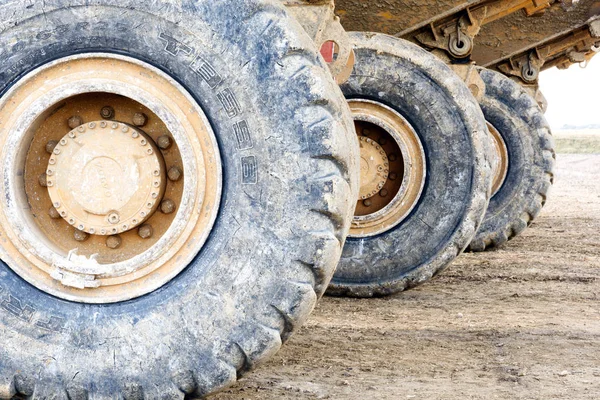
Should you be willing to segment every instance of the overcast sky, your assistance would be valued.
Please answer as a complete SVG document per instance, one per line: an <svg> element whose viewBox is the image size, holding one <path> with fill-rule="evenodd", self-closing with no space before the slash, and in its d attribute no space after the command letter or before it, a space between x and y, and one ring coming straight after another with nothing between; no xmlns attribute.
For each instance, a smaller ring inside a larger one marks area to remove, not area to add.
<svg viewBox="0 0 600 400"><path fill-rule="evenodd" d="M554 130L560 129L566 124L579 126L583 125L600 124L600 53L589 64L584 70L575 64L566 70L551 69L542 73L540 79L541 90L548 100L549 105L546 116Z"/></svg>

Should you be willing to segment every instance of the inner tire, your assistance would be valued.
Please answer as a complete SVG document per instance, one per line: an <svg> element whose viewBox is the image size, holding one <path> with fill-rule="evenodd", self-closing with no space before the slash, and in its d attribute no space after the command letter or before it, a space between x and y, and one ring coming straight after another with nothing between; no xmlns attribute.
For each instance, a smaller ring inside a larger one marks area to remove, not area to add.
<svg viewBox="0 0 600 400"><path fill-rule="evenodd" d="M499 134L505 145L507 152L507 165L506 176L502 185L492 197L483 223L469 247L470 251L481 251L499 246L522 233L538 216L546 202L547 196L554 180L555 153L550 128L538 103L518 84L500 73L482 68L479 73L486 85L486 90L480 104L486 119Z"/></svg>
<svg viewBox="0 0 600 400"><path fill-rule="evenodd" d="M389 295L418 285L430 279L450 264L468 245L483 218L488 202L490 186L490 167L485 150L488 143L485 121L477 102L466 86L443 62L414 44L381 34L352 33L356 62L354 72L348 81L342 85L342 90L351 105L359 101L378 104L400 115L415 131L422 146L425 159L426 177L421 191L413 208L385 230L365 235L363 231L352 229L343 252L342 258L328 291L329 294L362 297ZM359 122L376 120L361 115ZM364 136L364 128L358 125L358 136ZM370 144L373 155L381 149ZM385 168L381 179L388 178ZM382 157L384 166L389 158Z"/></svg>
<svg viewBox="0 0 600 400"><path fill-rule="evenodd" d="M0 398L70 399L105 398L142 399L175 399L203 397L229 385L275 352L307 317L326 288L340 256L351 219L358 182L355 172L358 152L352 121L341 93L307 35L277 2L256 0L174 2L94 1L92 6L64 0L48 0L42 3L4 2L0 7L0 17L5 24L0 37L0 93L3 104L10 104L12 92L24 78L34 87L45 81L40 69L71 57L103 57L103 53L146 63L185 89L201 111L188 107L186 115L204 114L216 138L221 162L222 185L219 210L206 241L186 268L156 290L121 301L86 301L85 290L94 291L90 280L68 282L81 297L45 290L43 285L17 272L31 261L10 249L11 243L3 231L0 252ZM98 110L97 118L107 130L113 123L130 134L132 121ZM25 198L3 195L3 203L18 204L23 213L29 212ZM3 178L24 179L21 171L6 169L0 171ZM195 203L192 208L195 214L205 214L215 204ZM45 117L59 114L63 103L58 103L41 114ZM14 236L22 239L26 229L2 224L3 230L19 231ZM68 96L69 84L65 82L65 91L56 91L56 97ZM55 253L56 261L64 262L68 254ZM57 129L70 132L66 120ZM4 155L14 150L7 145L0 149ZM0 219L8 219L5 209L0 209ZM190 245L203 238L192 236ZM63 223L58 214L53 223ZM13 132L1 132L10 139ZM53 276L65 276L59 269ZM40 196L47 194L38 186Z"/></svg>

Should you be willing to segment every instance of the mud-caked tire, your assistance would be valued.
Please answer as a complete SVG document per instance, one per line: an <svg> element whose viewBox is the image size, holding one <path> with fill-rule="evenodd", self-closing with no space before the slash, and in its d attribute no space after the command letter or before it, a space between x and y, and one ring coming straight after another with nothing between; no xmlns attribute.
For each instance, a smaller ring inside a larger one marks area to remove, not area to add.
<svg viewBox="0 0 600 400"><path fill-rule="evenodd" d="M344 99L309 37L277 1L261 0L159 2L47 0L43 2L1 2L0 15L3 25L0 35L0 92L5 97L27 74L62 58L87 54L117 54L120 59L106 62L107 67L124 57L145 62L160 71L138 76L142 79L164 75L183 87L207 117L220 151L222 182L219 210L207 240L185 270L154 291L122 302L77 301L57 289L53 296L32 278L19 276L14 267L27 267L25 258L7 250L9 239L2 234L0 276L0 398L68 399L107 398L140 399L199 398L230 385L244 373L274 353L307 317L328 285L338 261L352 217L358 182L355 172L359 153L352 121ZM214 204L198 205L197 215L211 208ZM2 176L19 176L16 171L2 171ZM218 157L213 153L206 161L215 163Z"/></svg>
<svg viewBox="0 0 600 400"><path fill-rule="evenodd" d="M550 128L538 103L517 83L500 73L482 68L480 74L486 85L486 91L480 102L486 120L497 133L506 150L506 163L503 182L493 193L484 221L469 247L470 251L482 251L502 245L523 232L539 214L546 202L547 197L554 180L555 152Z"/></svg>
<svg viewBox="0 0 600 400"><path fill-rule="evenodd" d="M463 82L443 62L414 44L381 34L351 33L357 60L352 76L340 87L351 104L377 104L390 115L400 115L404 126L411 126L422 146L422 153L425 159L426 177L422 182L422 191L413 208L401 221L393 221L384 232L377 226L370 230L352 229L345 246L340 264L328 290L328 294L363 297L387 295L413 287L427 281L444 269L467 247L483 218L488 202L490 187L490 166L485 149L488 143L485 121L477 102ZM374 146L368 137L361 137L361 142L380 151L380 147ZM361 121L373 121L369 116L362 115ZM369 169L365 160L363 170ZM379 174L385 177L386 170Z"/></svg>

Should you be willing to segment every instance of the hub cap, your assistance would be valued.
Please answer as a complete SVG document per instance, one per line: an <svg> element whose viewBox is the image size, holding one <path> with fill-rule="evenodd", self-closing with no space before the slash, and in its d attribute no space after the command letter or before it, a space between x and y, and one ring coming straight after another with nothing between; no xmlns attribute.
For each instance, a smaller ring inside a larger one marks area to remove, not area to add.
<svg viewBox="0 0 600 400"><path fill-rule="evenodd" d="M68 223L89 234L112 235L125 232L142 224L155 212L164 193L166 181L164 169L164 161L153 140L140 130L115 122L98 121L83 125L73 130L59 141L50 158L46 174L49 194L55 208Z"/></svg>
<svg viewBox="0 0 600 400"><path fill-rule="evenodd" d="M67 300L89 303L108 303L128 300L154 291L178 275L194 258L203 247L218 213L222 179L219 152L210 124L195 100L176 82L161 71L141 61L119 55L94 53L77 55L57 60L38 68L16 82L0 100L0 190L4 194L0 199L0 258L25 280L42 290Z"/></svg>
<svg viewBox="0 0 600 400"><path fill-rule="evenodd" d="M382 104L368 100L350 100L349 104L354 117L361 151L361 186L357 205L350 233L351 237L359 238L372 236L388 231L402 222L418 203L422 193L426 176L425 154L417 133L408 122L396 111Z"/></svg>

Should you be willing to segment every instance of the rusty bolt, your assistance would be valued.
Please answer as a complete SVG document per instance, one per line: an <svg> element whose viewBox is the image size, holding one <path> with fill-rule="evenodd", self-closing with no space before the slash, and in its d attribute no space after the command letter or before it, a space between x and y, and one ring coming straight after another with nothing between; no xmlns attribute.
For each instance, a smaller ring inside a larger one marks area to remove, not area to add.
<svg viewBox="0 0 600 400"><path fill-rule="evenodd" d="M160 136L157 140L157 144L160 149L165 150L169 149L171 147L172 143L172 141L170 137L166 135L162 135L164 136Z"/></svg>
<svg viewBox="0 0 600 400"><path fill-rule="evenodd" d="M53 206L51 206L48 213L50 217L50 218L55 219L60 219L61 217L61 216L57 209Z"/></svg>
<svg viewBox="0 0 600 400"><path fill-rule="evenodd" d="M58 144L58 141L53 140L49 140L51 141L48 141L45 147L45 149L48 154L52 154L55 148Z"/></svg>
<svg viewBox="0 0 600 400"><path fill-rule="evenodd" d="M89 234L85 232L78 229L77 228L74 232L74 239L79 242L81 242L85 241L89 238Z"/></svg>
<svg viewBox="0 0 600 400"><path fill-rule="evenodd" d="M385 138L380 138L379 143L382 147L383 146L387 144L387 139Z"/></svg>
<svg viewBox="0 0 600 400"><path fill-rule="evenodd" d="M38 181L40 186L44 187L48 187L47 177L46 173L43 173L39 176Z"/></svg>
<svg viewBox="0 0 600 400"><path fill-rule="evenodd" d="M396 154L395 153L391 154L388 158L390 162L391 161L393 162L397 160L398 158Z"/></svg>
<svg viewBox="0 0 600 400"><path fill-rule="evenodd" d="M363 131L363 135L365 136L369 136L371 135L371 131L368 129L364 129Z"/></svg>
<svg viewBox="0 0 600 400"><path fill-rule="evenodd" d="M148 118L146 114L142 113L135 113L133 117L133 123L135 126L142 127L146 125L148 120Z"/></svg>
<svg viewBox="0 0 600 400"><path fill-rule="evenodd" d="M116 249L120 247L122 243L122 240L121 236L117 235L111 235L113 236L109 236L106 240L106 246L110 248L111 249Z"/></svg>
<svg viewBox="0 0 600 400"><path fill-rule="evenodd" d="M152 237L153 233L153 229L151 225L147 224L142 224L138 229L138 235L143 239L147 239Z"/></svg>
<svg viewBox="0 0 600 400"><path fill-rule="evenodd" d="M372 201L369 199L367 199L363 201L363 205L366 207L370 207L372 205Z"/></svg>
<svg viewBox="0 0 600 400"><path fill-rule="evenodd" d="M116 212L113 212L109 214L108 219L109 222L114 225L115 224L119 223L120 219L120 215Z"/></svg>
<svg viewBox="0 0 600 400"><path fill-rule="evenodd" d="M173 213L176 209L176 207L175 202L169 199L165 199L167 200L163 200L160 207L161 211L165 214L169 214Z"/></svg>
<svg viewBox="0 0 600 400"><path fill-rule="evenodd" d="M178 181L181 179L182 173L182 172L178 167L174 166L170 168L168 172L168 176L169 180L174 181Z"/></svg>
<svg viewBox="0 0 600 400"><path fill-rule="evenodd" d="M398 177L396 173L393 172L389 174L389 179L393 181L397 179L397 177Z"/></svg>
<svg viewBox="0 0 600 400"><path fill-rule="evenodd" d="M379 194L380 194L381 197L385 197L388 196L389 193L387 189L382 189Z"/></svg>
<svg viewBox="0 0 600 400"><path fill-rule="evenodd" d="M102 108L100 114L102 118L106 119L110 119L114 118L115 114L115 109L110 106L106 106Z"/></svg>
<svg viewBox="0 0 600 400"><path fill-rule="evenodd" d="M83 119L79 116L73 116L68 119L68 124L69 128L74 129L83 124L84 123Z"/></svg>

